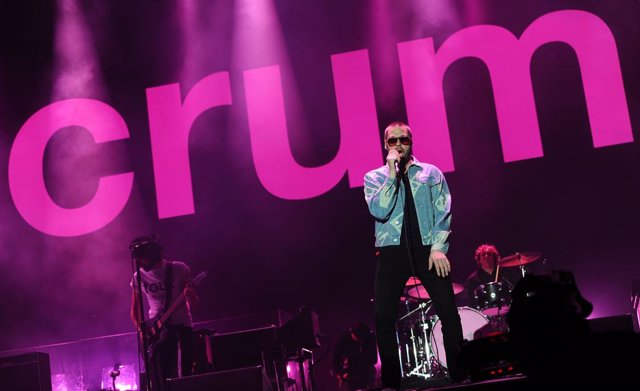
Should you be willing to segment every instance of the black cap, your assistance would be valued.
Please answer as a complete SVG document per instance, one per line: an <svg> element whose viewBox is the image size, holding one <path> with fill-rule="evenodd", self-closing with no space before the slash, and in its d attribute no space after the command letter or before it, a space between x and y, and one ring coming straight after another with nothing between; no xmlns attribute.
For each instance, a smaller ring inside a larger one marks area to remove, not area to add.
<svg viewBox="0 0 640 391"><path fill-rule="evenodd" d="M136 238L130 243L129 247L131 254L132 258L147 258L152 260L156 260L162 257L163 247L159 244L155 235L150 235Z"/></svg>

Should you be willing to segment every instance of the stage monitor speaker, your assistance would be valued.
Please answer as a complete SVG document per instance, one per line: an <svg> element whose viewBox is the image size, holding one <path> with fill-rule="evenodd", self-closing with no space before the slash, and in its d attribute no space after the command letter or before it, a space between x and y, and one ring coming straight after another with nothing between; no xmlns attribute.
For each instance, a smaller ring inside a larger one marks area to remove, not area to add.
<svg viewBox="0 0 640 391"><path fill-rule="evenodd" d="M263 364L263 352L272 351L277 344L277 326L269 327L224 334L214 335L211 339L211 349L213 365L213 370L217 372L222 371L250 367Z"/></svg>
<svg viewBox="0 0 640 391"><path fill-rule="evenodd" d="M204 374L172 379L168 379L166 383L166 391L272 391L273 389L268 379L261 366L252 367Z"/></svg>
<svg viewBox="0 0 640 391"><path fill-rule="evenodd" d="M13 356L4 357L0 358L0 389L10 391L52 391L50 363L48 354L41 352L32 352Z"/></svg>

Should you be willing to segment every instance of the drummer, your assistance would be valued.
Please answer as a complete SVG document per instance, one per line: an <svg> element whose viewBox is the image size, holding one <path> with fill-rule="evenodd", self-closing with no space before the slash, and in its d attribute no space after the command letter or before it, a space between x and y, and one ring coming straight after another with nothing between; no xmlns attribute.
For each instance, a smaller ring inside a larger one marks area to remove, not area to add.
<svg viewBox="0 0 640 391"><path fill-rule="evenodd" d="M469 304L477 307L480 303L475 303L474 293L479 286L492 282L502 282L507 285L509 292L513 285L509 278L505 276L505 269L496 267L500 258L500 254L495 246L491 244L481 244L475 251L474 257L477 267L475 271L468 276L466 284L467 299ZM499 277L496 279L496 274Z"/></svg>

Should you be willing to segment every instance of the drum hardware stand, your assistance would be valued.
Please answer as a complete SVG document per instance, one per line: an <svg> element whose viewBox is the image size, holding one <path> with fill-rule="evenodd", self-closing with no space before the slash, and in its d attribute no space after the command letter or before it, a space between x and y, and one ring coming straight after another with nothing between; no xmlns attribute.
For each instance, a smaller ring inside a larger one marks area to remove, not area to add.
<svg viewBox="0 0 640 391"><path fill-rule="evenodd" d="M421 303L420 303L416 309L410 311L406 314L398 319L398 321L404 320L406 318L410 316L414 313L424 308L429 307L426 312L430 309L431 305L430 300L429 302Z"/></svg>
<svg viewBox="0 0 640 391"><path fill-rule="evenodd" d="M520 265L519 267L521 271L522 277L525 277L526 273L527 273L525 265Z"/></svg>
<svg viewBox="0 0 640 391"><path fill-rule="evenodd" d="M410 376L422 377L426 379L433 377L441 373L442 368L440 366L431 348L429 335L427 330L431 328L430 320L424 320L422 323L422 333L424 352L419 356L423 359L419 361L418 354L418 348L416 345L416 338L412 328L411 331L411 337L413 345L414 357L416 363L420 362L412 371L407 374Z"/></svg>
<svg viewBox="0 0 640 391"><path fill-rule="evenodd" d="M408 318L416 312L426 308L429 304L425 302L419 304L418 307L412 310L409 310L409 302L408 299L405 303L407 307L407 314L406 314L398 319L398 322ZM410 339L413 349L412 349L415 362L417 363L418 361L417 345L416 340L417 339L414 333L413 327L410 327ZM407 361L410 361L410 356L409 349L405 349L407 350ZM399 348L400 361L402 362L402 352ZM401 364L401 372L402 376L406 376L405 375L404 371ZM406 375L411 375L415 372L417 368L416 368ZM400 343L397 332L396 336L399 346ZM424 318L424 316L421 317Z"/></svg>
<svg viewBox="0 0 640 391"><path fill-rule="evenodd" d="M409 373L403 373L403 376L414 376L426 379L434 377L439 377L446 376L446 371L439 363L432 349L430 341L430 333L433 326L432 321L426 315L433 305L431 301L420 303L416 309L410 311L398 320L403 320L420 310L420 324L421 330L418 336L412 327L410 327L410 343L413 349L413 360L417 364ZM422 340L422 346L420 343Z"/></svg>
<svg viewBox="0 0 640 391"><path fill-rule="evenodd" d="M313 351L305 348L299 348L296 352L295 360L298 365L298 369L300 377L300 382L302 387L302 391L312 391L314 387L314 384L312 376L313 374ZM304 364L306 361L308 364L308 373L305 374L305 369ZM304 378L306 374L307 378ZM294 382L295 385L295 379Z"/></svg>

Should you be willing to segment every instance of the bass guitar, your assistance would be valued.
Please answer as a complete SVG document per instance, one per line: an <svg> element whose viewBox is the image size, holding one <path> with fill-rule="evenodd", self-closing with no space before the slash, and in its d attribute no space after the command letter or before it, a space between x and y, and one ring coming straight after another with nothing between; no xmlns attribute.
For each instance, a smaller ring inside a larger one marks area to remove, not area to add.
<svg viewBox="0 0 640 391"><path fill-rule="evenodd" d="M152 357L157 347L168 335L168 329L166 323L169 318L186 297L188 288L185 288L182 292L163 313L157 315L153 318L145 321L142 329L144 330L143 335L146 340L147 346L147 357ZM193 286L198 286L207 275L207 271L203 271L194 277L193 282Z"/></svg>

